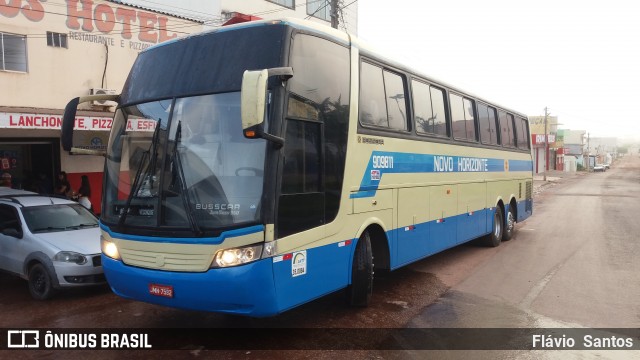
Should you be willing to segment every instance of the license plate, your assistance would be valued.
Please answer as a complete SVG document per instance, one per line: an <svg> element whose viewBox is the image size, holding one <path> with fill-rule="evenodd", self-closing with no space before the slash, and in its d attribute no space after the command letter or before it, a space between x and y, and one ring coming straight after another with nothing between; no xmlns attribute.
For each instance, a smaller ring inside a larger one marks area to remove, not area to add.
<svg viewBox="0 0 640 360"><path fill-rule="evenodd" d="M149 293L152 295L170 298L173 298L174 293L173 288L173 287L169 285L149 284Z"/></svg>

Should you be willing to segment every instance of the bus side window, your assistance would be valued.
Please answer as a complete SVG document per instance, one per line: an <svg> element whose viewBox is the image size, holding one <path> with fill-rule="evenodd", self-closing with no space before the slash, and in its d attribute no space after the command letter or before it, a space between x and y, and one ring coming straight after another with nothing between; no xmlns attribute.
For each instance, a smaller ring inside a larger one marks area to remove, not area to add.
<svg viewBox="0 0 640 360"><path fill-rule="evenodd" d="M396 130L400 130L407 131L406 101L404 81L400 75L386 71L384 71L384 81L387 105L388 123L390 128Z"/></svg>
<svg viewBox="0 0 640 360"><path fill-rule="evenodd" d="M476 141L477 139L475 120L474 111L474 101L469 99L465 97L463 101L465 114L465 119L466 139L469 140Z"/></svg>
<svg viewBox="0 0 640 360"><path fill-rule="evenodd" d="M444 136L448 136L446 122L444 100L444 95L443 91L439 89L419 81L413 80L412 82L415 123L416 130L418 134L424 134Z"/></svg>
<svg viewBox="0 0 640 360"><path fill-rule="evenodd" d="M359 117L361 124L404 131L408 130L407 115L407 97L405 91L405 82L404 77L399 74L388 71L374 65L364 62L361 63L360 104L360 110Z"/></svg>
<svg viewBox="0 0 640 360"><path fill-rule="evenodd" d="M503 111L499 111L499 115L501 130L501 135L502 145L506 147L515 147L515 133L513 123L513 116Z"/></svg>
<svg viewBox="0 0 640 360"><path fill-rule="evenodd" d="M438 135L445 136L449 136L447 129L446 110L444 96L444 90L431 86L430 89L432 105L433 116L434 124L434 133Z"/></svg>
<svg viewBox="0 0 640 360"><path fill-rule="evenodd" d="M495 108L488 106L484 104L478 104L477 107L479 121L480 131L480 136L481 142L485 144L498 145L498 141L496 121L496 112Z"/></svg>
<svg viewBox="0 0 640 360"><path fill-rule="evenodd" d="M473 101L467 98L451 93L450 98L453 132L454 138L463 140L476 141L476 133L475 120L473 106Z"/></svg>
<svg viewBox="0 0 640 360"><path fill-rule="evenodd" d="M517 134L517 148L524 150L529 150L529 140L527 128L527 121L523 118L517 117L515 120L516 124Z"/></svg>
<svg viewBox="0 0 640 360"><path fill-rule="evenodd" d="M381 68L364 62L362 62L361 76L360 111L359 117L362 124L383 127L388 127L389 125L387 117L384 90L384 82Z"/></svg>

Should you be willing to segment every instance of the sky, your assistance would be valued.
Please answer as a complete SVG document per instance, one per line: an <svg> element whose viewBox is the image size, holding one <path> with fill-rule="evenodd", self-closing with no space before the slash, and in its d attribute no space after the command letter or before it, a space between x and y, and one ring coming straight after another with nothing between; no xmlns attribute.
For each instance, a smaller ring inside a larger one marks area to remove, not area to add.
<svg viewBox="0 0 640 360"><path fill-rule="evenodd" d="M633 0L358 0L358 36L389 57L414 68L422 73L498 104L532 116L543 116L546 106L550 115L558 117L559 128L587 131L591 137L615 137L640 141L640 1Z"/></svg>

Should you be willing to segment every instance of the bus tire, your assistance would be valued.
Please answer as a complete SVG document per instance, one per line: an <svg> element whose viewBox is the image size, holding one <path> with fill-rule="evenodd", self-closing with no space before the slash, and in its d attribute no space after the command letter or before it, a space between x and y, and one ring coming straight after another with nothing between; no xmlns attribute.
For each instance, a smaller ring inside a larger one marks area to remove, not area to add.
<svg viewBox="0 0 640 360"><path fill-rule="evenodd" d="M499 246L503 237L503 224L504 224L501 207L497 205L493 218L493 225L491 233L490 233L483 238L482 244L488 247L495 247Z"/></svg>
<svg viewBox="0 0 640 360"><path fill-rule="evenodd" d="M510 205L506 218L504 230L502 238L503 241L507 241L512 239L515 229L515 225L516 223L514 215Z"/></svg>
<svg viewBox="0 0 640 360"><path fill-rule="evenodd" d="M352 267L352 275L351 284L347 289L347 301L350 306L359 307L364 307L368 306L372 295L373 283L373 260L370 234L366 230L361 236L356 246Z"/></svg>

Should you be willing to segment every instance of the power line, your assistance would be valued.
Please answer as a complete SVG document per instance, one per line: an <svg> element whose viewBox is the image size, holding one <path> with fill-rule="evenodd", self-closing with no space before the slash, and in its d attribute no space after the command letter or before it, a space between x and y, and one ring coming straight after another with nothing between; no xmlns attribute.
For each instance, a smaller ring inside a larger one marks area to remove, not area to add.
<svg viewBox="0 0 640 360"><path fill-rule="evenodd" d="M202 23L194 23L196 20L181 19L178 14L165 13L169 16L176 17L175 21L181 24L166 28L166 31L186 35L191 33L178 30L192 27L203 26L213 26L220 25L226 20L223 16L211 17L207 20L200 20ZM67 13L61 13L49 10L36 10L32 9L31 11L54 15L70 17L80 20L87 21L99 21L104 23L121 24L121 22L99 19L93 17L71 16ZM296 11L294 9L283 7L250 14L254 16L260 16L272 14L283 11L290 10ZM152 27L133 24L129 24L130 30L156 30L156 28ZM123 3L119 1L103 0L96 0L100 3L119 4L127 6L140 7L136 5ZM54 7L67 8L68 5L51 1L46 3ZM47 34L24 34L30 38L46 38ZM329 5L328 0L325 0L326 4L322 7L317 9L314 13L304 19L308 19L316 13ZM3 5L8 8L20 9L20 6ZM339 9L344 9L359 0L355 0ZM310 2L296 4L296 8L311 3ZM140 0L150 3L159 4L149 0ZM99 31L84 31L91 34L99 32ZM202 14L207 13L196 11L191 12ZM158 11L154 9L149 10L162 13L162 11ZM344 25L344 17L342 14Z"/></svg>
<svg viewBox="0 0 640 360"><path fill-rule="evenodd" d="M325 4L325 5L321 7L317 7L319 8L311 14L310 14L304 19L309 19L312 17L321 10L325 9L326 7L330 5L329 0L324 0ZM316 0L311 2L316 2L316 3L321 1L323 0Z"/></svg>
<svg viewBox="0 0 640 360"><path fill-rule="evenodd" d="M148 0L137 0L144 3L148 3L156 5L168 7L172 9L176 9L183 10L188 13L200 14L201 15L205 15L210 18L212 14L207 13L195 10L186 8L182 8L174 5L169 5L163 4ZM123 5L136 7L140 7L140 5L132 4L127 2L123 0L103 0L105 1L119 4ZM149 7L150 10L166 12L167 14L171 14L165 10L156 10L152 7Z"/></svg>
<svg viewBox="0 0 640 360"><path fill-rule="evenodd" d="M30 11L45 13L46 14L63 16L70 17L69 14L65 14L49 11L41 10L43 11L33 10ZM128 24L133 29L150 29L154 30L157 28L147 26ZM78 16L74 16L73 18L93 21L98 19L92 17L90 18L86 18ZM120 24L120 22L107 20L99 19L99 21L107 23ZM175 27L171 29L167 29L167 31L171 31L173 32L185 34L189 34L190 33L173 30L179 27ZM21 6L14 6L6 5L5 7L17 9ZM202 24L194 25L195 26L199 26Z"/></svg>
<svg viewBox="0 0 640 360"><path fill-rule="evenodd" d="M344 10L351 5L357 2L359 0L355 0L350 3L344 6L340 7L340 17L341 15L343 29L346 31L347 29L347 23L344 17Z"/></svg>
<svg viewBox="0 0 640 360"><path fill-rule="evenodd" d="M340 8L343 10L353 4L357 2L359 0L355 0L350 3Z"/></svg>

